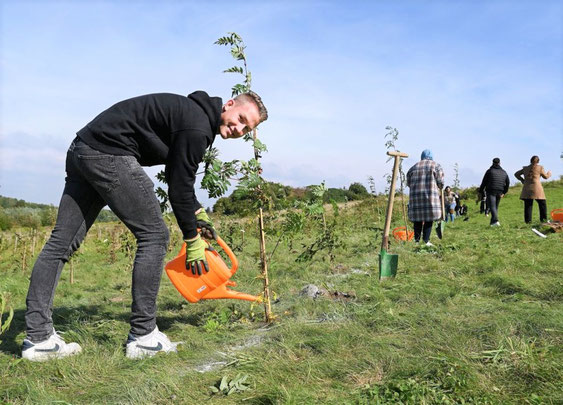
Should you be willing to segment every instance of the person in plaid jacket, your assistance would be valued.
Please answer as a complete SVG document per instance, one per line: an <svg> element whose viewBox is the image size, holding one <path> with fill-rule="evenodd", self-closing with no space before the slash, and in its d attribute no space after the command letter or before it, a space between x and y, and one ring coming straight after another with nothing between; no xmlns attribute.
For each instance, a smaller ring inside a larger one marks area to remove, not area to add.
<svg viewBox="0 0 563 405"><path fill-rule="evenodd" d="M407 173L407 185L410 189L409 198L408 214L409 218L414 224L414 233L415 242L419 242L422 233L423 241L428 245L432 245L429 241L431 233L433 221L440 219L442 215L440 192L444 184L444 172L440 165L433 160L432 152L426 148L421 155L421 160L409 169Z"/></svg>

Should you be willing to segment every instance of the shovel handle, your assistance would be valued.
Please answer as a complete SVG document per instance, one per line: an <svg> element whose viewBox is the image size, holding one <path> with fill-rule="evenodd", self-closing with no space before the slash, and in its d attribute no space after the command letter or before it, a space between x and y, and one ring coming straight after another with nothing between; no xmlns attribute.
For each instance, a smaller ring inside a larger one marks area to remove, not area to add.
<svg viewBox="0 0 563 405"><path fill-rule="evenodd" d="M389 156L405 158L409 156L408 154L398 151L388 151L387 154Z"/></svg>
<svg viewBox="0 0 563 405"><path fill-rule="evenodd" d="M445 220L445 211L444 194L444 190L442 190L441 193L441 200L442 216L442 220Z"/></svg>
<svg viewBox="0 0 563 405"><path fill-rule="evenodd" d="M388 250L389 233L391 222L392 213L395 190L396 179L400 161L401 157L408 157L408 154L397 151L388 151L387 155L394 157L394 162L393 171L389 193L389 197L386 215L385 225L383 233L382 242L382 250Z"/></svg>

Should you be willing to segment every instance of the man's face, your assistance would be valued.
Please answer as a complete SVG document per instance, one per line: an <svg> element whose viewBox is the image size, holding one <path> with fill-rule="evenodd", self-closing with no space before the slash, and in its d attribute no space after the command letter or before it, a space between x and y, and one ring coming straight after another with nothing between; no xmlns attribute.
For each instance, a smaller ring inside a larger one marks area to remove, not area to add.
<svg viewBox="0 0 563 405"><path fill-rule="evenodd" d="M231 99L222 107L221 120L219 128L219 133L223 139L238 138L255 128L260 123L260 116L258 108L253 102L236 102Z"/></svg>

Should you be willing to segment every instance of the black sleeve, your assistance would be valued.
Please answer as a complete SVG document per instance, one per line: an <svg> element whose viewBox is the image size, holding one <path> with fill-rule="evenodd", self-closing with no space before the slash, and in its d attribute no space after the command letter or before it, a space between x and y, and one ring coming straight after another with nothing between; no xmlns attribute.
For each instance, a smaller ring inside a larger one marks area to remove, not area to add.
<svg viewBox="0 0 563 405"><path fill-rule="evenodd" d="M195 213L201 206L197 200L194 190L194 184L199 163L202 161L207 145L207 139L204 132L192 130L184 130L171 134L172 137L166 164L166 178L169 187L168 192L171 205L184 239L192 238L197 235L197 231Z"/></svg>
<svg viewBox="0 0 563 405"><path fill-rule="evenodd" d="M489 171L490 170L487 170L484 176L481 184L479 188L479 192L482 193L485 189L488 181Z"/></svg>
<svg viewBox="0 0 563 405"><path fill-rule="evenodd" d="M510 181L508 176L505 172L505 184L503 192L503 194L506 194L509 190L510 185Z"/></svg>

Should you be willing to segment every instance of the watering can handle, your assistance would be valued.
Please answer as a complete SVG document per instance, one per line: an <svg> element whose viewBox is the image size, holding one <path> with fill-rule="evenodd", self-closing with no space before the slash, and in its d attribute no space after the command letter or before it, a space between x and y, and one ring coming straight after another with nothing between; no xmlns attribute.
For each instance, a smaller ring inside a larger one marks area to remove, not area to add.
<svg viewBox="0 0 563 405"><path fill-rule="evenodd" d="M219 245L225 252L229 258L231 262L231 266L230 270L231 274L233 274L237 271L238 267L238 261L236 257L230 248L223 239L221 239L218 235L216 240ZM178 255L179 256L185 255L186 253L186 243L184 242ZM209 242L207 242L209 246L211 246Z"/></svg>
<svg viewBox="0 0 563 405"><path fill-rule="evenodd" d="M230 267L231 274L233 274L237 271L238 267L238 261L236 257L230 248L223 239L218 236L216 240L218 244L224 251L227 255L231 263L231 269Z"/></svg>

